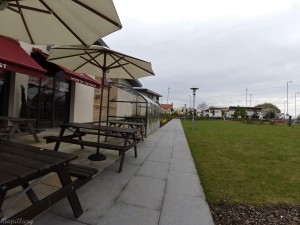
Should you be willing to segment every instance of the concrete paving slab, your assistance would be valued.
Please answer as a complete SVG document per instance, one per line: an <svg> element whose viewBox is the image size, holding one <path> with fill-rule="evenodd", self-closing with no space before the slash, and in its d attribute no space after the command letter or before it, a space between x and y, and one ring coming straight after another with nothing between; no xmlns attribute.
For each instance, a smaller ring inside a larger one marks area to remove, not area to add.
<svg viewBox="0 0 300 225"><path fill-rule="evenodd" d="M145 208L139 207L118 202L118 203L114 204L110 210L102 217L100 219L98 223L98 225L120 225L118 224L127 225L157 225L159 220L160 213L161 212L156 210Z"/></svg>
<svg viewBox="0 0 300 225"><path fill-rule="evenodd" d="M66 218L63 217L55 214L48 211L40 216L38 218L34 219L33 224L36 225L55 225L53 224L62 225L87 225L84 223L82 223L78 221L72 219Z"/></svg>
<svg viewBox="0 0 300 225"><path fill-rule="evenodd" d="M183 195L170 193L166 193L162 210L159 225L214 225L209 208L205 200L202 198L194 196Z"/></svg>
<svg viewBox="0 0 300 225"><path fill-rule="evenodd" d="M157 178L163 179L167 179L169 167L169 163L159 162L148 160L144 162L144 163L140 169L137 174L143 176Z"/></svg>
<svg viewBox="0 0 300 225"><path fill-rule="evenodd" d="M98 219L106 213L110 208L114 201L119 195L123 188L123 185L113 185L108 182L103 182L100 180L95 179L81 188L77 192L79 198L84 212L77 220L84 223L89 224L97 224ZM51 211L57 215L63 216L63 217L72 219L74 216L68 201L65 199L52 209Z"/></svg>
<svg viewBox="0 0 300 225"><path fill-rule="evenodd" d="M179 160L188 161L193 161L193 159L190 152L187 151L182 149L183 148L176 148L175 150L175 146L172 153L172 158L181 159Z"/></svg>
<svg viewBox="0 0 300 225"><path fill-rule="evenodd" d="M154 178L139 176L134 176L132 179L125 188L120 197L118 201L132 205L138 206L150 209L159 210L161 209L165 188L166 182L165 180Z"/></svg>
<svg viewBox="0 0 300 225"><path fill-rule="evenodd" d="M191 160L188 161L175 158L171 158L170 166L169 170L172 171L174 171L186 173L190 173L197 174L197 172L193 161Z"/></svg>
<svg viewBox="0 0 300 225"><path fill-rule="evenodd" d="M147 160L151 160L153 161L169 163L171 158L172 152L170 151L165 151L165 149L161 148L163 149L157 149L157 148L152 151L147 159Z"/></svg>
<svg viewBox="0 0 300 225"><path fill-rule="evenodd" d="M203 189L202 188L199 181L199 178L197 174L188 173L184 173L172 171L170 171L169 174L167 182L166 193L181 194L187 195L194 196L204 197Z"/></svg>

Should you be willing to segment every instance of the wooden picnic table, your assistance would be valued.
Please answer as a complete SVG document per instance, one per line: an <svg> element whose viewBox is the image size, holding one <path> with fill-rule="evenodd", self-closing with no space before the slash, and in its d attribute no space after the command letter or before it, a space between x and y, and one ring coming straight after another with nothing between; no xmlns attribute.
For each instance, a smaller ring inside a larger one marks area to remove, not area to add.
<svg viewBox="0 0 300 225"><path fill-rule="evenodd" d="M37 143L39 142L39 139L34 128L33 127L32 123L36 120L35 119L21 118L16 117L0 116L0 128L2 136L8 137L6 138L9 139L9 140L16 136L29 134L30 133L32 134L34 138ZM24 128L29 131L22 131L23 127ZM10 126L8 126L9 123L13 124ZM4 132L5 130L5 134Z"/></svg>
<svg viewBox="0 0 300 225"><path fill-rule="evenodd" d="M0 140L0 224L24 224L37 216L64 198L67 197L75 216L79 217L83 212L80 202L76 193L76 189L77 189L90 180L97 171L98 170L90 168L77 166L70 164L69 162L78 157L76 155L44 149L4 140ZM2 209L3 203L8 191L20 185L25 190L19 194L19 195L24 193L25 191L32 204L9 218L6 218L6 212L11 209L8 208ZM32 188L32 186L35 182L39 182L44 176L53 172L57 174L60 180L62 186L58 190L43 198L40 200ZM89 170L85 177L83 177L83 173L78 170ZM80 178L74 181L71 180L71 175ZM77 167L77 176L74 171Z"/></svg>
<svg viewBox="0 0 300 225"><path fill-rule="evenodd" d="M98 161L107 159L101 154L100 158L99 148L118 151L121 158L119 169L119 172L121 172L126 152L134 147L135 157L137 157L137 146L138 140L136 139L136 135L139 130L135 128L131 128L115 127L108 126L96 125L92 123L65 123L60 125L61 129L58 136L49 136L43 137L48 141L45 143L57 142L53 150L58 151L61 142L76 144L81 146L81 149L84 149L84 146L88 146L97 148L97 153L89 156L89 159ZM87 141L81 138L87 134L89 134L114 137L123 139L122 145L118 144L96 141ZM66 129L71 129L69 128L73 128L74 130L73 134L69 135L64 135Z"/></svg>
<svg viewBox="0 0 300 225"><path fill-rule="evenodd" d="M146 137L145 123L143 122L133 122L121 120L109 120L105 122L107 122L109 126L120 127L136 128L140 130L139 131L142 141L144 140L144 137Z"/></svg>

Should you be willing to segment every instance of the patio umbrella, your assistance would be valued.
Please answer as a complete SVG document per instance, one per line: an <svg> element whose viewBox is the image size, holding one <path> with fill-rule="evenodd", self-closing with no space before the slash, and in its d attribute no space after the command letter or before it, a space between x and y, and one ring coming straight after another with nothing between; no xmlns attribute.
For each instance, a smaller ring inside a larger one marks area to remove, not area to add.
<svg viewBox="0 0 300 225"><path fill-rule="evenodd" d="M76 44L90 45L100 38L120 29L122 26L114 6L112 0L0 0L0 34L22 41L33 44L53 44L57 45Z"/></svg>
<svg viewBox="0 0 300 225"><path fill-rule="evenodd" d="M76 72L80 72L102 77L102 84L100 102L99 122L99 126L100 126L102 114L103 90L103 85L106 78L138 79L142 77L154 75L152 68L151 63L142 60L110 49L106 47L96 45L92 45L87 47L80 45L75 46L60 46L50 49L50 53L48 59L48 61L58 64ZM103 156L99 155L99 150L97 147L97 153L90 156L89 159L94 160L103 160ZM100 140L100 133L98 133L98 143Z"/></svg>

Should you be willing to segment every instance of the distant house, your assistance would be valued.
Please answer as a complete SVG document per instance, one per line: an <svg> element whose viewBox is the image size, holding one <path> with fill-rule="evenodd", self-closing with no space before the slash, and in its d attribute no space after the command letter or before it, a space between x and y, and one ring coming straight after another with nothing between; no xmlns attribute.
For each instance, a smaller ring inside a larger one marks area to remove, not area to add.
<svg viewBox="0 0 300 225"><path fill-rule="evenodd" d="M262 111L262 107L251 107L235 106L230 106L227 114L226 115L227 119L228 118L234 117L234 114L237 108L242 108L246 110L246 113L248 117L252 117L253 115L257 115L258 118L261 119L263 118Z"/></svg>
<svg viewBox="0 0 300 225"><path fill-rule="evenodd" d="M204 116L212 118L222 118L223 114L224 111L224 113L228 111L228 108L226 107L210 106L209 109L205 110L204 112Z"/></svg>
<svg viewBox="0 0 300 225"><path fill-rule="evenodd" d="M159 105L161 106L162 113L165 114L170 114L174 111L173 107L173 103L169 104L163 104Z"/></svg>

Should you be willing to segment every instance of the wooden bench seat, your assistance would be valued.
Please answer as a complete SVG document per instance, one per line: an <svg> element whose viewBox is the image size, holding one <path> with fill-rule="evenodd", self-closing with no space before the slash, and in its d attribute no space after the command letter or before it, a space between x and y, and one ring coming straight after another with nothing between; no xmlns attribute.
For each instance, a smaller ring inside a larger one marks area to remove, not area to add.
<svg viewBox="0 0 300 225"><path fill-rule="evenodd" d="M105 142L107 139L107 137L119 138L123 138L125 137L120 134L121 133L116 133L105 131L107 132L102 132L101 131L100 136L104 136L106 137ZM89 131L83 130L85 131L80 131L85 134L98 135L98 133L97 132ZM136 138L136 141L141 141L142 139L142 137L138 135L134 138ZM133 139L133 135L130 135L130 139Z"/></svg>
<svg viewBox="0 0 300 225"><path fill-rule="evenodd" d="M63 136L65 137L61 138L57 136L45 136L44 139L46 139L46 143L50 143L54 142L58 143L63 142L67 143L80 145L82 149L86 146L98 148L113 150L118 151L121 156L121 159L119 169L119 174L122 170L122 168L125 156L125 153L132 148L134 148L135 157L137 157L137 150L136 145L140 142L137 140L129 142L125 146L108 143L100 142L98 143L94 141L78 140L79 139L68 138L68 136Z"/></svg>
<svg viewBox="0 0 300 225"><path fill-rule="evenodd" d="M93 168L76 164L69 163L67 166L67 169L70 175L70 176L78 178L77 180L73 181L74 187L76 189L80 188L82 186L86 183L90 181L94 175L98 173L98 169Z"/></svg>
<svg viewBox="0 0 300 225"><path fill-rule="evenodd" d="M124 148L124 146L106 143L100 142L99 143L92 141L81 140L68 138L66 137L61 138L57 136L45 136L44 139L46 139L46 143L50 143L59 141L62 142L84 146L88 146L92 147L101 148L119 151L127 151L131 149L137 143L133 142L129 144Z"/></svg>

